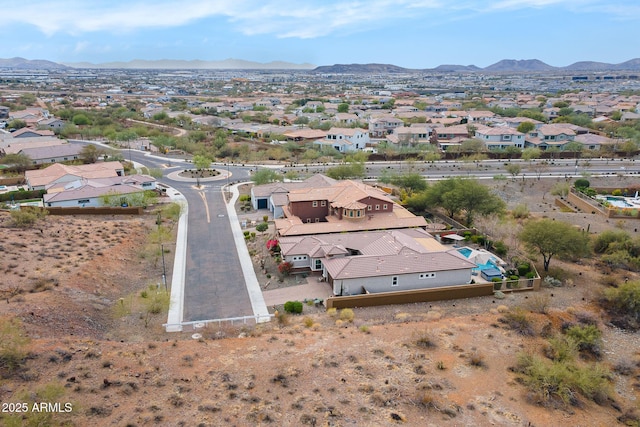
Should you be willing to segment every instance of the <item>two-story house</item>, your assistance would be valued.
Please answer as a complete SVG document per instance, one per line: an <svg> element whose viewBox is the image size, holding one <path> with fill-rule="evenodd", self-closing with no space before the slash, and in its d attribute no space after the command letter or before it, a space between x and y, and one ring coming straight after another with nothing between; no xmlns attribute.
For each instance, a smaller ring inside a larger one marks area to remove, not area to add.
<svg viewBox="0 0 640 427"><path fill-rule="evenodd" d="M332 147L336 150L342 153L347 152L359 151L365 148L370 142L369 134L366 129L350 128L331 128L327 133L324 139L315 141L314 144L323 147Z"/></svg>
<svg viewBox="0 0 640 427"><path fill-rule="evenodd" d="M488 150L502 150L508 147L516 147L521 149L524 148L525 140L525 135L510 127L486 127L488 128L478 129L475 133L475 138L480 140L484 143Z"/></svg>
<svg viewBox="0 0 640 427"><path fill-rule="evenodd" d="M571 125L559 123L561 124L546 124L541 126L537 129L529 133L526 137L525 147L537 147L542 150L546 150L552 147L558 148L560 151L568 143L575 140L576 132L569 127Z"/></svg>
<svg viewBox="0 0 640 427"><path fill-rule="evenodd" d="M383 116L373 117L369 119L368 128L370 136L379 138L393 132L394 129L405 126L402 120L390 115Z"/></svg>

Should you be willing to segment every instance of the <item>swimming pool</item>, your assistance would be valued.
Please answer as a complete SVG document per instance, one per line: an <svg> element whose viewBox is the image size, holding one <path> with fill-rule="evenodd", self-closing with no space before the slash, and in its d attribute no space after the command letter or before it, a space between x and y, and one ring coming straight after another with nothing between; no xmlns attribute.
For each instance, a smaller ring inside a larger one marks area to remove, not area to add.
<svg viewBox="0 0 640 427"><path fill-rule="evenodd" d="M477 267L472 269L472 272L476 272L492 268L499 268L494 256L487 252L482 252L472 249L468 247L463 247L456 250L466 258L475 263ZM487 260L483 263L479 263L478 261L480 256L484 256L482 258ZM485 259L488 254L490 257L489 259Z"/></svg>
<svg viewBox="0 0 640 427"><path fill-rule="evenodd" d="M606 196L605 198L607 202L613 206L624 208L633 207L635 206L627 202L624 198L613 196Z"/></svg>
<svg viewBox="0 0 640 427"><path fill-rule="evenodd" d="M459 253L466 257L467 259L471 255L472 251L473 250L467 247L464 247L462 248L457 249Z"/></svg>

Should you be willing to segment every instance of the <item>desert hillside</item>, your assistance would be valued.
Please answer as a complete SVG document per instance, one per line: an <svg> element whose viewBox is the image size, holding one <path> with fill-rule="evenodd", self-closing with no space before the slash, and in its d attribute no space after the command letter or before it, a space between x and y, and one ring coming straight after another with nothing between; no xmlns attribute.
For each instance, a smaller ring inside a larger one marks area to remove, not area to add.
<svg viewBox="0 0 640 427"><path fill-rule="evenodd" d="M272 323L255 326L212 325L198 331L169 334L163 332L164 313L149 308L161 270L156 247L147 239L157 227L156 216L95 218L87 217L48 217L34 228L13 228L8 212L0 212L1 258L0 350L25 355L24 359L3 358L0 383L0 425L235 426L273 425L292 426L426 426L455 425L571 426L638 425L640 417L640 334L617 329L597 302L604 288L636 278L629 272L603 269L594 259L576 263L553 260L554 273L562 282L560 286L544 288L539 292L507 295L505 299L486 298L329 312L305 304L302 315L281 315ZM573 348L565 343L568 329L595 327L603 335L596 347ZM572 216L604 229L608 224L591 216L554 211L547 188L545 199L528 204L549 210L544 215ZM543 372L544 365L557 370L558 384L542 384L533 374ZM518 183L498 183L518 204ZM52 403L45 412L35 412L33 404Z"/></svg>

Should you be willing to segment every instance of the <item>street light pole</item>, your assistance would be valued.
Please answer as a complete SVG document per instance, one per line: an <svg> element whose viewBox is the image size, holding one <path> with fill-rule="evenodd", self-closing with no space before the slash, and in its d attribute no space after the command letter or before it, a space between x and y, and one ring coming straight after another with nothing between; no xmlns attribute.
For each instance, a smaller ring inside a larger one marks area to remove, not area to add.
<svg viewBox="0 0 640 427"><path fill-rule="evenodd" d="M163 270L162 277L162 281L164 285L165 289L165 291L168 291L167 287L166 272L166 268L164 254L164 246L161 242L161 250L162 262Z"/></svg>

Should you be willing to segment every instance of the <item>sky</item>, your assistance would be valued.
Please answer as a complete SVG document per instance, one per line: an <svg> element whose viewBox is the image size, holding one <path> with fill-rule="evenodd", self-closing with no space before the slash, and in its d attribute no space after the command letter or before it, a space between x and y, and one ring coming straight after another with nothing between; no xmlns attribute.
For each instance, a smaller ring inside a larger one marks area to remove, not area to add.
<svg viewBox="0 0 640 427"><path fill-rule="evenodd" d="M639 57L640 23L640 1L635 0L242 0L4 0L0 24L0 58L44 59L61 63L85 62L100 63L116 61L174 59L219 61L231 58L264 63L275 61L318 65L381 63L416 69L431 68L444 64L488 66L503 59L538 59L552 66L564 66L583 60L618 63Z"/></svg>

